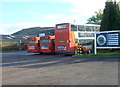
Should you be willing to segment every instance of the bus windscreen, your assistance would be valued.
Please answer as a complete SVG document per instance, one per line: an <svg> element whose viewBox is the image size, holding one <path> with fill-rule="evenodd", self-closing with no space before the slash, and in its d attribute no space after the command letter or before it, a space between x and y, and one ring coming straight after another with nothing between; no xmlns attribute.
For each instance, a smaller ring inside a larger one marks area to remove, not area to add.
<svg viewBox="0 0 120 87"><path fill-rule="evenodd" d="M57 26L57 29L66 29L67 28L67 24L61 24Z"/></svg>
<svg viewBox="0 0 120 87"><path fill-rule="evenodd" d="M49 44L50 42L50 40L48 39L43 39L45 40L40 40L40 44Z"/></svg>

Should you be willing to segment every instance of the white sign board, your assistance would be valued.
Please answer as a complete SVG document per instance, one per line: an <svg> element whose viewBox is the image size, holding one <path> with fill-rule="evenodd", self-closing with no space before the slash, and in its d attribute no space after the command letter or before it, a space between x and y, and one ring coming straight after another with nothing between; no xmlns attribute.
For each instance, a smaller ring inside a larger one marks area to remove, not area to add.
<svg viewBox="0 0 120 87"><path fill-rule="evenodd" d="M96 49L111 49L115 48L116 49L120 49L120 30L116 31L111 31L97 32L95 34L95 40L94 45L95 43L94 47L95 49L94 50L96 55Z"/></svg>
<svg viewBox="0 0 120 87"><path fill-rule="evenodd" d="M39 37L44 36L45 36L45 33L41 33L40 32Z"/></svg>

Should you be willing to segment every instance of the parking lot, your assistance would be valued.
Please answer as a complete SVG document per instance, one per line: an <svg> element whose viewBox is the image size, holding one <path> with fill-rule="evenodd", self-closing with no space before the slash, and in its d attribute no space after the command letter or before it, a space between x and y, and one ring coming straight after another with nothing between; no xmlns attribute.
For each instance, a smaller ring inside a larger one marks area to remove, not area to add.
<svg viewBox="0 0 120 87"><path fill-rule="evenodd" d="M7 52L2 54L2 77L2 84L5 85L118 85L118 57L78 57L59 55L44 55L32 54L28 53L25 51L19 51L15 52Z"/></svg>

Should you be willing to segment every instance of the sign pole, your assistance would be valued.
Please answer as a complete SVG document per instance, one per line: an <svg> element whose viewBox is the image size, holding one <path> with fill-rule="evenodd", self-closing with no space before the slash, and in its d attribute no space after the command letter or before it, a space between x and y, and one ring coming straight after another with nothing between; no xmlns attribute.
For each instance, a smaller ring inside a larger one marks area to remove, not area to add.
<svg viewBox="0 0 120 87"><path fill-rule="evenodd" d="M94 54L97 54L96 45L96 33L94 33L94 38L95 36L94 41Z"/></svg>

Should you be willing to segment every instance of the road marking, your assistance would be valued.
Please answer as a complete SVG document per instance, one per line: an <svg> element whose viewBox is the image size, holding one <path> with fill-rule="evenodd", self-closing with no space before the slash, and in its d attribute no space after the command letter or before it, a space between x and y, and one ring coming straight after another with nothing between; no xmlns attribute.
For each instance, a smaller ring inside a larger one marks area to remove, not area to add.
<svg viewBox="0 0 120 87"><path fill-rule="evenodd" d="M31 66L39 65L46 64L51 64L56 62L58 61L51 61L53 62L49 62L37 63L24 65L20 65L20 67L24 67Z"/></svg>
<svg viewBox="0 0 120 87"><path fill-rule="evenodd" d="M23 55L36 55L41 53L23 53L25 54L20 54Z"/></svg>
<svg viewBox="0 0 120 87"><path fill-rule="evenodd" d="M39 61L37 60L25 60L27 61L22 61L14 62L6 63L2 63L2 65L9 64L21 63L23 63L27 62L25 63L30 62Z"/></svg>

